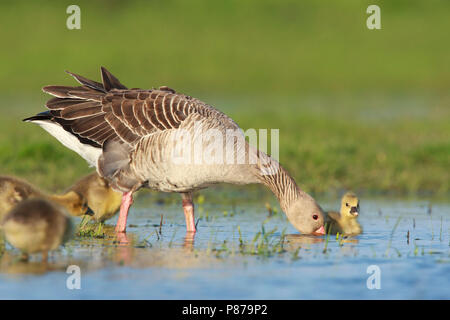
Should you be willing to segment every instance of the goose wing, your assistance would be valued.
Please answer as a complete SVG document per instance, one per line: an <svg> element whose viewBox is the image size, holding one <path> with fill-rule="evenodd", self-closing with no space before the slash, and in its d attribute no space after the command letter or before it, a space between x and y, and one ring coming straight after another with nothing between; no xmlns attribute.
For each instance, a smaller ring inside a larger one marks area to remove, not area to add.
<svg viewBox="0 0 450 320"><path fill-rule="evenodd" d="M164 86L157 89L146 90L138 89L129 89L107 70L101 67L102 83L96 82L76 74L69 72L81 85L76 87L66 86L45 86L42 91L55 96L45 104L49 111L23 120L25 121L44 120L59 124L66 131L77 138L81 143L101 148L106 141L115 141L133 146L144 136L163 130L178 128L190 114L195 113L205 117L214 116L236 126L234 122L219 111L197 99L178 93L174 90Z"/></svg>

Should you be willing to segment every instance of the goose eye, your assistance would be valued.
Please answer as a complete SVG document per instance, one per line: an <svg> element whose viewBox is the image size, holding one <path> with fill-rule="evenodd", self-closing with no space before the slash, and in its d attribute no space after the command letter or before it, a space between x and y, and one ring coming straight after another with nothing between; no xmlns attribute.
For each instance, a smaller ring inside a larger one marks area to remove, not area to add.
<svg viewBox="0 0 450 320"><path fill-rule="evenodd" d="M312 216L314 220L317 220L318 219L318 215L314 215Z"/></svg>

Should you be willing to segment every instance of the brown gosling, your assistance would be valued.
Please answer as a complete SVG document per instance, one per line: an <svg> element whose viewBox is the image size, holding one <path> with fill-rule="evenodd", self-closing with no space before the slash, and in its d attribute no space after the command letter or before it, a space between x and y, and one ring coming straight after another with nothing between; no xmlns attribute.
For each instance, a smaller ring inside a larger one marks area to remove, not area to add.
<svg viewBox="0 0 450 320"><path fill-rule="evenodd" d="M0 176L0 220L19 203L27 199L34 198L44 198L54 202L62 206L73 216L79 216L87 214L92 214L83 196L74 191L70 191L62 195L50 195L42 192L24 180L15 177L7 176Z"/></svg>
<svg viewBox="0 0 450 320"><path fill-rule="evenodd" d="M327 213L326 221L327 225L327 233L332 234L336 234L338 233L346 236L357 235L362 233L362 228L358 222L357 218L359 214L359 199L355 194L351 192L347 192L343 197L341 201L341 206L340 213L331 211Z"/></svg>
<svg viewBox="0 0 450 320"><path fill-rule="evenodd" d="M77 181L69 190L83 196L86 200L89 207L93 212L93 218L97 221L102 222L113 217L118 212L122 198L122 194L113 190L107 181L99 176L95 171Z"/></svg>
<svg viewBox="0 0 450 320"><path fill-rule="evenodd" d="M49 251L57 249L60 245L69 240L73 232L73 228L70 219L66 214L63 207L55 203L43 198L31 198L23 201L17 204L4 218L0 224L0 228L3 230L6 240L13 246L22 251L24 259L28 259L29 254L42 253L42 260L47 261Z"/></svg>

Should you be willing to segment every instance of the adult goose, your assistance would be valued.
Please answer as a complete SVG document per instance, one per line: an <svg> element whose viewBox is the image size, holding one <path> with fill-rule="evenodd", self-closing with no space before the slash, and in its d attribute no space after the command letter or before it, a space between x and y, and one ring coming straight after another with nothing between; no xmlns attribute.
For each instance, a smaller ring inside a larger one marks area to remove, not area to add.
<svg viewBox="0 0 450 320"><path fill-rule="evenodd" d="M215 108L199 100L177 92L165 86L149 90L129 89L102 66L101 70L102 84L68 71L82 86L45 86L42 91L55 96L45 104L49 110L24 120L37 123L67 147L76 152L96 168L99 174L108 180L113 188L123 193L119 217L116 227L116 232L125 232L128 211L133 201L132 194L142 186L166 192L176 192L181 193L187 231L196 232L192 192L219 183L243 184L260 183L266 185L277 197L290 222L302 233L324 235L324 220L322 210L313 198L299 188L287 171L268 155L249 145L245 140L243 132L233 120ZM220 135L228 137L230 131L234 137L231 144L232 151L226 148L227 143L223 143L217 148ZM204 136L212 132L218 139L205 139Z"/></svg>

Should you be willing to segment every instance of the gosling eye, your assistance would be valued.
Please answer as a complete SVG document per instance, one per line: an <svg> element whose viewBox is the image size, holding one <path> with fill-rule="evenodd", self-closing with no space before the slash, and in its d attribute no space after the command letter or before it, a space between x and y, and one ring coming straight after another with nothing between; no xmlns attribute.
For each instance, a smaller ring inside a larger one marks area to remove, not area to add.
<svg viewBox="0 0 450 320"><path fill-rule="evenodd" d="M312 216L314 220L317 220L318 219L318 215L315 214Z"/></svg>
<svg viewBox="0 0 450 320"><path fill-rule="evenodd" d="M349 207L349 205L350 204L346 203L346 206Z"/></svg>

